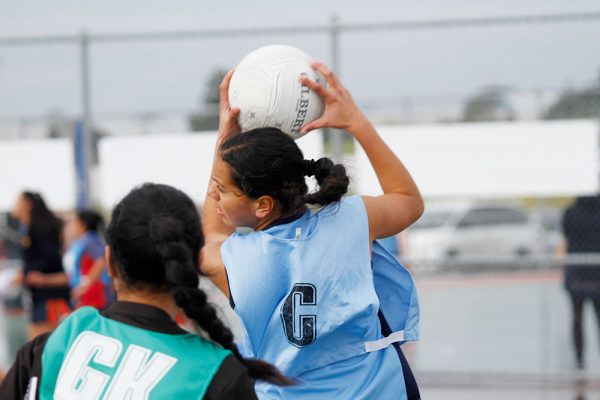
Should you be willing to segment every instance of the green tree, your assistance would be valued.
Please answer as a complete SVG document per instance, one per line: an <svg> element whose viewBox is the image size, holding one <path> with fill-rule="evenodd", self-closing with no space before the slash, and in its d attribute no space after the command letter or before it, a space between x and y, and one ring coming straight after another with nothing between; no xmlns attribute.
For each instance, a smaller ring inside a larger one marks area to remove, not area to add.
<svg viewBox="0 0 600 400"><path fill-rule="evenodd" d="M214 130L218 129L219 115L219 87L222 80L228 71L221 68L217 68L211 72L206 82L206 90L204 95L202 98L202 110L189 116L189 126L192 131L201 131Z"/></svg>
<svg viewBox="0 0 600 400"><path fill-rule="evenodd" d="M569 90L565 91L558 99L555 103L550 106L544 114L544 119L570 119L593 118L600 118L600 83L580 91Z"/></svg>
<svg viewBox="0 0 600 400"><path fill-rule="evenodd" d="M468 99L463 111L463 121L468 122L493 121L509 121L515 119L515 113L507 97L507 93L508 89L500 86L490 86L483 89L478 93Z"/></svg>

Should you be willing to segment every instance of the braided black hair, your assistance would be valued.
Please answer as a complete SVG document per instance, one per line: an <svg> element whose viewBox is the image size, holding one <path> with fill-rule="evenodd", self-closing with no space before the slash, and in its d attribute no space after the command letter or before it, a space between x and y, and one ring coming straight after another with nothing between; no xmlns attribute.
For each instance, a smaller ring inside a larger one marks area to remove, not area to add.
<svg viewBox="0 0 600 400"><path fill-rule="evenodd" d="M270 195L280 203L284 215L294 214L301 210L306 203L324 206L339 201L348 190L349 180L343 165L335 164L329 158L322 158L316 161L312 160L304 160L304 156L295 141L289 136L275 128L258 128L234 136L226 140L220 147L220 156L231 168L233 181L243 193L252 198L257 198L264 195ZM320 189L313 193L308 193L308 188L305 181L305 176L315 176Z"/></svg>
<svg viewBox="0 0 600 400"><path fill-rule="evenodd" d="M148 183L131 191L113 210L111 221L107 230L107 241L110 247L120 275L127 286L134 288L142 287L171 292L178 307L200 328L207 333L210 339L229 350L247 367L252 378L263 380L279 385L288 385L293 383L281 374L274 366L259 360L244 359L240 354L234 342L234 335L219 318L215 309L207 300L206 293L199 288L199 275L198 256L203 243L203 237L198 212L193 202L186 194L170 186Z"/></svg>

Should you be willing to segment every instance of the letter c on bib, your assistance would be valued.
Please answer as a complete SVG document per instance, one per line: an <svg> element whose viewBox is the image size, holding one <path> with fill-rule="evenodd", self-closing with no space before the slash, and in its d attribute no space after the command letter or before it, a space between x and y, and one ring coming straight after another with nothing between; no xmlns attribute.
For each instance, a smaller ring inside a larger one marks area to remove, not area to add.
<svg viewBox="0 0 600 400"><path fill-rule="evenodd" d="M288 342L297 347L303 347L311 344L317 339L317 317L316 313L317 297L317 291L314 285L307 283L296 283L282 305L281 310L281 316L283 324L283 328Z"/></svg>

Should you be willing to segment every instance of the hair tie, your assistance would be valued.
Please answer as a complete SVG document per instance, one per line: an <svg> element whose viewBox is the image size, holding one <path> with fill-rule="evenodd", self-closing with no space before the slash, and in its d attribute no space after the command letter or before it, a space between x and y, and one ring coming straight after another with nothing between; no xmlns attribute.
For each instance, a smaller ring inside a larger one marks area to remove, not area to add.
<svg viewBox="0 0 600 400"><path fill-rule="evenodd" d="M303 161L303 165L304 175L308 176L312 176L316 175L318 167L318 162L317 162L313 159L309 160L305 160Z"/></svg>

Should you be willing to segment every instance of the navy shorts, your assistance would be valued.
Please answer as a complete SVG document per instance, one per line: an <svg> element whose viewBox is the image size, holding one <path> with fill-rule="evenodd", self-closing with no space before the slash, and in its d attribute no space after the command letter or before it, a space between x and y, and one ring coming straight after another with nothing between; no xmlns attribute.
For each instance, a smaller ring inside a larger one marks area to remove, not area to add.
<svg viewBox="0 0 600 400"><path fill-rule="evenodd" d="M52 299L48 299L44 301L38 301L33 303L32 308L31 321L34 323L50 323L56 325L71 312L72 307L67 299L57 298Z"/></svg>

